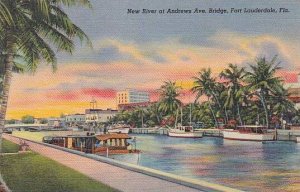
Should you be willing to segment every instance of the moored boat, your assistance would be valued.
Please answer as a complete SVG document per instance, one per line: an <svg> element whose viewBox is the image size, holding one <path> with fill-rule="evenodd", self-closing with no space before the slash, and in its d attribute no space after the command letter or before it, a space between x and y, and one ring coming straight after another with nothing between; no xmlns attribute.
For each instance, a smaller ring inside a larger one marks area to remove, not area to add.
<svg viewBox="0 0 300 192"><path fill-rule="evenodd" d="M119 124L114 126L113 126L108 129L108 133L121 133L128 134L130 129L130 126L129 125Z"/></svg>
<svg viewBox="0 0 300 192"><path fill-rule="evenodd" d="M224 129L223 131L223 135L224 139L234 140L249 141L270 141L274 140L275 136L274 132L268 132L267 128L265 126L253 125L245 125L243 126L238 126L237 129L232 130L228 130Z"/></svg>
<svg viewBox="0 0 300 192"><path fill-rule="evenodd" d="M173 137L192 138L199 138L203 137L203 132L195 132L192 126L176 126L175 128L171 129L169 129L168 136Z"/></svg>
<svg viewBox="0 0 300 192"><path fill-rule="evenodd" d="M136 146L133 147L127 140L133 139L127 134L119 133L111 133L113 134L91 135L85 135L87 136L80 135L58 136L47 136L43 138L43 142L46 143L56 145L67 148L80 151L87 153L108 155L109 154L118 154L137 153L140 151L136 149Z"/></svg>

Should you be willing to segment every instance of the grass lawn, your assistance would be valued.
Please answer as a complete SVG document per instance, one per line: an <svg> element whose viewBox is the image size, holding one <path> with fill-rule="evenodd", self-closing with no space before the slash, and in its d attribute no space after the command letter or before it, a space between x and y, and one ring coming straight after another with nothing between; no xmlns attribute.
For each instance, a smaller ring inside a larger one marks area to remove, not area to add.
<svg viewBox="0 0 300 192"><path fill-rule="evenodd" d="M16 144L8 141L4 139L1 141L3 142L2 145L2 152L5 153L15 153L19 151L19 145Z"/></svg>
<svg viewBox="0 0 300 192"><path fill-rule="evenodd" d="M4 180L10 189L14 192L23 192L27 191L34 192L105 192L118 191L101 183L89 178L82 174L56 162L48 158L42 156L36 153L26 153L22 154L12 155L7 155L0 157L0 171ZM9 141L5 141L8 146L13 149L12 145Z"/></svg>

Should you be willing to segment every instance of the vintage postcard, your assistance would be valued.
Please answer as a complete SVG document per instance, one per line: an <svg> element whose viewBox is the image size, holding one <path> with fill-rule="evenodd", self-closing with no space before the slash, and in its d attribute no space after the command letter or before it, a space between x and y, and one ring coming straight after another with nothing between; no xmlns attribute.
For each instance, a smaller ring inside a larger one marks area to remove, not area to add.
<svg viewBox="0 0 300 192"><path fill-rule="evenodd" d="M166 0L0 0L0 192L106 192L113 191L136 192L226 191L285 192L300 191L300 36L300 0L267 0L192 0L188 1Z"/></svg>

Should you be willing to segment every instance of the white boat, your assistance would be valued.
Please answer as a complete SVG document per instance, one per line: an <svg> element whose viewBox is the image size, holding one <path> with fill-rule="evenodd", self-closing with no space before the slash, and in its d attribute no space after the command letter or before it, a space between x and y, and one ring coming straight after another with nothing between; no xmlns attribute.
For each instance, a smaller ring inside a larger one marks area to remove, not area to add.
<svg viewBox="0 0 300 192"><path fill-rule="evenodd" d="M238 126L237 129L233 130L223 130L223 135L224 139L234 140L249 141L270 141L274 140L275 136L275 133L273 132L267 132L267 130L265 126L253 125L246 125L242 126Z"/></svg>
<svg viewBox="0 0 300 192"><path fill-rule="evenodd" d="M124 133L128 134L130 129L130 126L128 125L116 125L108 129L108 133Z"/></svg>
<svg viewBox="0 0 300 192"><path fill-rule="evenodd" d="M203 132L196 132L194 131L192 126L176 126L175 128L171 129L169 129L168 136L173 137L192 138L199 138L203 137Z"/></svg>

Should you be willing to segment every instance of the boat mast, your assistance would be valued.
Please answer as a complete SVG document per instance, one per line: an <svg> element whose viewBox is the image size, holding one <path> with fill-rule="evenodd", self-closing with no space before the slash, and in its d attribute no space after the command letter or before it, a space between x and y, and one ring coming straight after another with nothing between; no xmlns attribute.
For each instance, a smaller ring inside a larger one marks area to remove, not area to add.
<svg viewBox="0 0 300 192"><path fill-rule="evenodd" d="M190 102L190 115L189 113L190 117L190 126L192 126L192 115L191 117L192 107L191 109L192 105Z"/></svg>
<svg viewBox="0 0 300 192"><path fill-rule="evenodd" d="M141 112L142 124L142 129L144 127L143 114L143 108Z"/></svg>
<svg viewBox="0 0 300 192"><path fill-rule="evenodd" d="M181 109L181 126L183 126L182 121L183 114L182 111L182 106Z"/></svg>
<svg viewBox="0 0 300 192"><path fill-rule="evenodd" d="M177 128L177 124L178 114L178 110L177 108L176 113L175 126L175 128Z"/></svg>

